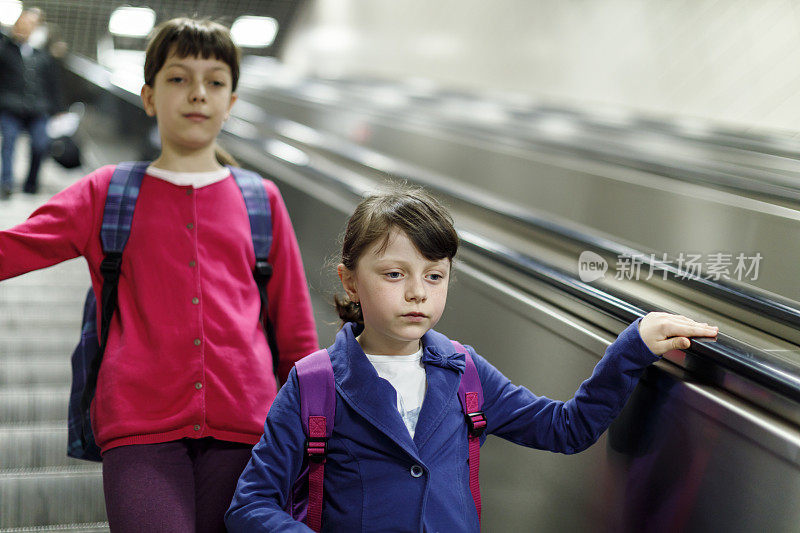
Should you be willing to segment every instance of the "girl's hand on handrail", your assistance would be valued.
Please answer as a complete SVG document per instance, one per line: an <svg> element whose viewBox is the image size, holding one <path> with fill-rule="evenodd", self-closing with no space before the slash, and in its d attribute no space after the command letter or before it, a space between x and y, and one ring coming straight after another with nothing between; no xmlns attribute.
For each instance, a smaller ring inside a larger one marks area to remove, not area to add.
<svg viewBox="0 0 800 533"><path fill-rule="evenodd" d="M639 325L639 332L643 341L654 354L661 355L671 350L678 349L687 349L690 345L689 337L716 337L719 328L715 326L710 326L706 323L700 323L686 317L662 312L651 312L642 319Z"/></svg>

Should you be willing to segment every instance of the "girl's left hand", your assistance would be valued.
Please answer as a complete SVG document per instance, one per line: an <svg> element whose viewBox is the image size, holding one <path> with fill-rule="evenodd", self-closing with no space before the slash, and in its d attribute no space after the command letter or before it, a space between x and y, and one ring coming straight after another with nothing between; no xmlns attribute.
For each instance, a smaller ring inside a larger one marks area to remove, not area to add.
<svg viewBox="0 0 800 533"><path fill-rule="evenodd" d="M668 351L675 349L687 349L690 345L689 337L716 337L719 328L705 323L699 323L686 317L662 312L650 312L642 319L639 325L639 332L643 341L655 355L661 355Z"/></svg>

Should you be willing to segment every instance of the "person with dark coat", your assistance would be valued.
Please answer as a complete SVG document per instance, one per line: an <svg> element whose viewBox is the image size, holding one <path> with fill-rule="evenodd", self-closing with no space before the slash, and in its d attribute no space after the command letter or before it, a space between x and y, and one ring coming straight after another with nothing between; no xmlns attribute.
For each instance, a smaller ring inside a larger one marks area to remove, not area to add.
<svg viewBox="0 0 800 533"><path fill-rule="evenodd" d="M41 163L49 148L50 141L46 131L48 118L59 111L62 106L58 68L48 51L33 48L28 42L31 34L42 21L42 11L32 8L23 11L13 26L9 35L0 35L0 133L2 140L0 165L0 198L5 199L11 195L14 183L13 172L13 159L17 136L26 129L31 139L31 152L29 172L23 190L28 193L36 193L38 188L38 174Z"/></svg>

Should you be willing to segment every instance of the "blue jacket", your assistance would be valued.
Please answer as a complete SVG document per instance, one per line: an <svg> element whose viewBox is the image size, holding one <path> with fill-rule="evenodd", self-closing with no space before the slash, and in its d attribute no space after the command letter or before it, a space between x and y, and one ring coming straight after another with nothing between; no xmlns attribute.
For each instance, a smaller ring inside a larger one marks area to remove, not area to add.
<svg viewBox="0 0 800 533"><path fill-rule="evenodd" d="M477 514L469 488L467 428L457 395L460 372L426 364L427 389L413 440L397 412L395 391L388 381L380 378L354 338L360 331L350 322L337 335L334 345L328 349L333 366L337 396L334 432L328 442L328 457L325 465L323 531L367 531L420 532L479 531ZM572 399L564 403L539 396L511 382L469 346L482 383L488 432L525 446L569 454L585 450L598 439L625 404L645 367L657 359L640 338L637 321L622 332ZM229 532L282 531L311 531L283 510L296 479L303 466L305 437L301 426L297 373L294 369L269 410L264 433L240 479L232 504L225 517ZM447 337L432 330L422 337L423 348L453 355L454 349ZM423 475L415 478L410 471L415 464L422 467Z"/></svg>

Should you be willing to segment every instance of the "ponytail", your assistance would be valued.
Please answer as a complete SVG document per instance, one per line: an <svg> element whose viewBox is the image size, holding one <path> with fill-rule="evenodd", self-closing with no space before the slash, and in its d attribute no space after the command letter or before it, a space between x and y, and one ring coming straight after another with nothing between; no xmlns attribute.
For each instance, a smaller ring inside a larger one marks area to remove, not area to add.
<svg viewBox="0 0 800 533"><path fill-rule="evenodd" d="M334 302L339 318L342 320L343 324L349 322L363 323L363 314L359 303L353 302L346 296L340 298L339 295L334 295Z"/></svg>
<svg viewBox="0 0 800 533"><path fill-rule="evenodd" d="M240 166L236 159L219 145L219 144L215 142L215 156L217 160L221 165L226 166L233 166L238 167Z"/></svg>

